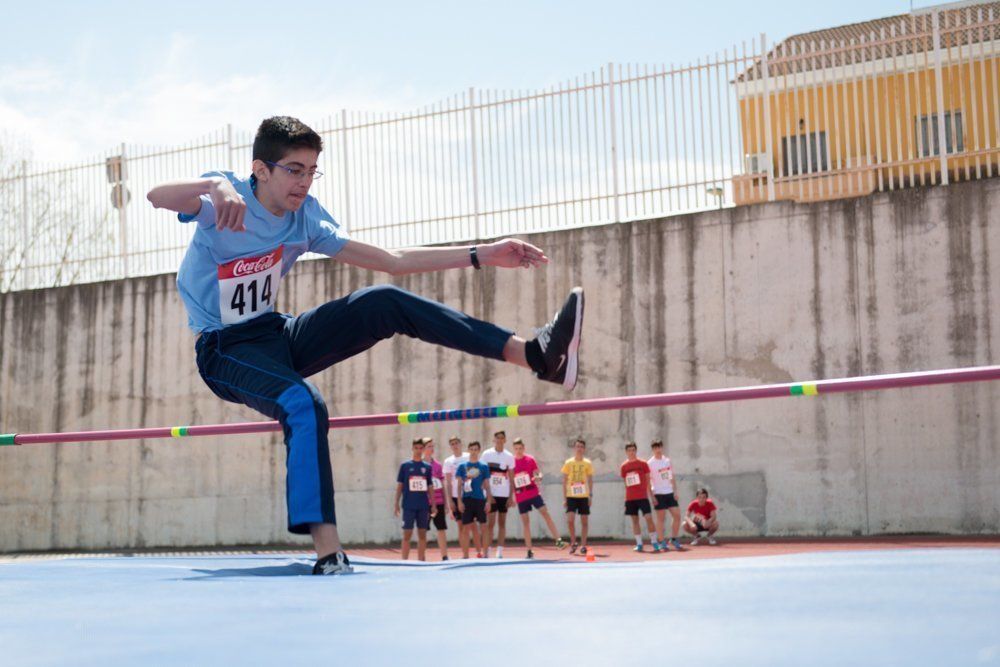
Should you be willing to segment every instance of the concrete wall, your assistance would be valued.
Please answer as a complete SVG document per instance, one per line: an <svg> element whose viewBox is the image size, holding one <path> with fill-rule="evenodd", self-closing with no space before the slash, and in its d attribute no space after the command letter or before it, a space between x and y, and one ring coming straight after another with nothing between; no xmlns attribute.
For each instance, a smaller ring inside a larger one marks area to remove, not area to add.
<svg viewBox="0 0 1000 667"><path fill-rule="evenodd" d="M532 236L554 260L545 271L459 271L401 278L397 284L524 332L548 318L573 283L588 289L582 377L574 397L595 397L999 363L994 335L1000 335L1000 179L811 205L782 203ZM500 426L526 439L547 475L544 493L556 502L558 469L575 434L585 435L599 475L593 529L599 535L626 535L617 470L623 440L636 439L645 453L652 438L663 437L679 473L682 501L690 500L695 484L707 483L720 505L724 533L744 535L817 535L910 532L982 533L1000 530L1000 386L988 383L814 398L803 398L420 427L386 427L331 433L341 532L349 542L387 542L398 534L389 509L395 470L414 434L481 439ZM0 448L0 550L284 542L284 448L276 435ZM0 295L0 423L3 431L30 432L255 420L254 412L216 400L198 378L185 318L171 275ZM397 338L314 378L337 415L427 408L542 401L566 397L558 388L538 383L522 370ZM385 278L327 262L299 264L281 289L281 309L299 311Z"/></svg>

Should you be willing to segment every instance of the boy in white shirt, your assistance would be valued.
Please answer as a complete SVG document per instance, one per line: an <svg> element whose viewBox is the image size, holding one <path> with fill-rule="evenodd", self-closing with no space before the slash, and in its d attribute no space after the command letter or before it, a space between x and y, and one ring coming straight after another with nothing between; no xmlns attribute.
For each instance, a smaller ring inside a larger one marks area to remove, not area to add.
<svg viewBox="0 0 1000 667"><path fill-rule="evenodd" d="M674 473L670 459L663 454L664 447L662 441L658 440L651 443L651 448L653 455L647 462L650 469L650 481L655 500L654 508L655 512L657 533L665 536L665 512L670 511L672 522L669 544L676 550L683 550L678 538L681 521L678 503L675 497L674 480ZM660 548L664 551L668 551L668 541L664 538L660 543Z"/></svg>

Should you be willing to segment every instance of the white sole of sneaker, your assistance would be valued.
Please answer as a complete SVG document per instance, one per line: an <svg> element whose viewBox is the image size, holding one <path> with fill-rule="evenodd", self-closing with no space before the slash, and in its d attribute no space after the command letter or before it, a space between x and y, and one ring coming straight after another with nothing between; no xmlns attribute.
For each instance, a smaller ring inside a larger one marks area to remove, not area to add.
<svg viewBox="0 0 1000 667"><path fill-rule="evenodd" d="M583 314L584 312L584 293L583 288L574 288L573 292L577 292L579 296L577 302L576 315L574 325L574 332L568 347L567 358L567 365L566 374L563 382L563 386L566 390L570 390L574 389L577 381L578 371L578 353L581 340Z"/></svg>

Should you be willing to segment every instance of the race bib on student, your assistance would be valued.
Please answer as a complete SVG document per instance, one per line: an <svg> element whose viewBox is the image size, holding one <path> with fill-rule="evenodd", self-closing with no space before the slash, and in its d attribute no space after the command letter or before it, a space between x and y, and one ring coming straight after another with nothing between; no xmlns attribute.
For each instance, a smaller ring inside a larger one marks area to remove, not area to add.
<svg viewBox="0 0 1000 667"><path fill-rule="evenodd" d="M495 473L491 475L491 484L496 487L503 486L507 479L506 474Z"/></svg>
<svg viewBox="0 0 1000 667"><path fill-rule="evenodd" d="M520 489L524 488L531 484L531 478L529 474L525 472L520 472L522 473L517 473L514 477L515 488Z"/></svg>
<svg viewBox="0 0 1000 667"><path fill-rule="evenodd" d="M472 485L472 481L467 479L463 484L463 488L464 492L468 493L472 493L473 490Z"/></svg>
<svg viewBox="0 0 1000 667"><path fill-rule="evenodd" d="M640 484L640 475L635 472L628 472L625 477L625 482L626 486L636 486Z"/></svg>
<svg viewBox="0 0 1000 667"><path fill-rule="evenodd" d="M570 484L570 495L576 497L582 497L586 495L587 491L585 483L581 482L575 482Z"/></svg>
<svg viewBox="0 0 1000 667"><path fill-rule="evenodd" d="M254 257L241 258L218 266L218 276L221 320L224 325L234 324L245 321L272 309L281 278L282 258L282 245L269 253Z"/></svg>
<svg viewBox="0 0 1000 667"><path fill-rule="evenodd" d="M441 490L443 487L441 480L438 478L432 478L432 485L434 490Z"/></svg>
<svg viewBox="0 0 1000 667"><path fill-rule="evenodd" d="M673 474L671 468L664 468L659 471L659 475L662 481L669 482L673 481Z"/></svg>
<svg viewBox="0 0 1000 667"><path fill-rule="evenodd" d="M409 479L409 492L426 492L428 488L426 478L418 476L411 476Z"/></svg>

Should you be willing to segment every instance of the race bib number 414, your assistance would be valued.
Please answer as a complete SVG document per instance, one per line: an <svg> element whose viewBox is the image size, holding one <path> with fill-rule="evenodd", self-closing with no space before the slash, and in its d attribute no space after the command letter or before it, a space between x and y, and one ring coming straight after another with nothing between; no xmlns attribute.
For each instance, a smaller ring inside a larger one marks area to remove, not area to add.
<svg viewBox="0 0 1000 667"><path fill-rule="evenodd" d="M225 325L234 324L248 320L272 309L281 277L282 259L282 246L264 255L237 259L218 266L221 322Z"/></svg>

